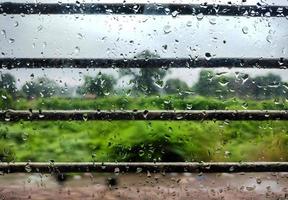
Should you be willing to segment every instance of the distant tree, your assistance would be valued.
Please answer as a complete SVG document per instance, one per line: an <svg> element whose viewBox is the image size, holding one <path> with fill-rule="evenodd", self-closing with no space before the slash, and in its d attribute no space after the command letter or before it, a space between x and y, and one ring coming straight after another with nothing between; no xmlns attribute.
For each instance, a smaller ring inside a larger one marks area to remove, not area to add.
<svg viewBox="0 0 288 200"><path fill-rule="evenodd" d="M207 70L202 70L200 73L199 79L197 83L193 86L194 91L198 94L204 96L216 96L227 97L230 93L230 91L228 87L229 82L233 81L232 80L232 78L227 76L216 76L216 75L213 71Z"/></svg>
<svg viewBox="0 0 288 200"><path fill-rule="evenodd" d="M134 93L142 93L148 95L158 94L164 86L163 78L164 78L168 71L164 69L158 68L141 68L140 70L128 69L124 69L120 70L120 74L121 76L128 75L132 76L131 82L133 85L132 84L132 89ZM158 54L150 52L149 50L145 50L134 57L136 59L146 59L144 60L159 58L161 57Z"/></svg>
<svg viewBox="0 0 288 200"><path fill-rule="evenodd" d="M16 86L16 82L14 76L12 76L12 75L8 73L4 74L1 73L0 78L0 90L4 90L1 92L5 91L8 94L12 96L14 99L16 96L17 89Z"/></svg>
<svg viewBox="0 0 288 200"><path fill-rule="evenodd" d="M286 97L287 95L285 91L284 83L282 81L280 76L272 74L270 74L263 76L259 76L252 78L247 74L238 74L237 78L228 76L223 76L225 75L218 76L212 71L204 70L200 72L199 80L193 87L196 93L203 96L214 96L231 97L236 96L240 98L265 99L269 99L277 97Z"/></svg>
<svg viewBox="0 0 288 200"><path fill-rule="evenodd" d="M109 94L114 91L114 86L116 83L116 81L114 77L110 75L99 73L98 74L96 77L85 76L84 80L84 84L77 89L77 93L82 95L87 94L91 94L95 95L99 97L102 97Z"/></svg>
<svg viewBox="0 0 288 200"><path fill-rule="evenodd" d="M165 85L164 90L167 94L177 94L182 96L185 95L185 91L186 93L189 89L189 87L186 82L183 81L179 79L170 79L168 80L167 80Z"/></svg>
<svg viewBox="0 0 288 200"><path fill-rule="evenodd" d="M255 89L254 93L256 98L259 99L267 99L275 97L278 97L283 95L283 84L280 76L276 75L269 73L271 74L269 74L265 76L260 76L256 77L253 79L255 83L256 87L254 87Z"/></svg>
<svg viewBox="0 0 288 200"><path fill-rule="evenodd" d="M40 77L42 78L39 78L34 81L26 82L22 87L22 91L28 99L32 99L42 97L50 97L59 94L61 90L60 86L54 81L45 77Z"/></svg>

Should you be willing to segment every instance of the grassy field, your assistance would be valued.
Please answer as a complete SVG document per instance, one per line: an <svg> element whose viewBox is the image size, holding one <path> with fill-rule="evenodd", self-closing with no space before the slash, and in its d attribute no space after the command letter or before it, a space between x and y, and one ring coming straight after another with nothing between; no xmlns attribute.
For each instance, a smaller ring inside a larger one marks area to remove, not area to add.
<svg viewBox="0 0 288 200"><path fill-rule="evenodd" d="M0 159L4 161L47 161L51 160L58 161L260 161L288 161L288 122L284 121L248 121L216 121L193 122L183 121L115 121L47 122L42 122L22 122L12 123L6 122L0 124ZM21 99L13 103L11 108L18 109L198 109L288 109L288 104L284 101L260 101L232 99L225 100L199 97L181 99L171 96L163 97L140 97L136 98L128 97L112 97L92 100L49 98L29 101Z"/></svg>

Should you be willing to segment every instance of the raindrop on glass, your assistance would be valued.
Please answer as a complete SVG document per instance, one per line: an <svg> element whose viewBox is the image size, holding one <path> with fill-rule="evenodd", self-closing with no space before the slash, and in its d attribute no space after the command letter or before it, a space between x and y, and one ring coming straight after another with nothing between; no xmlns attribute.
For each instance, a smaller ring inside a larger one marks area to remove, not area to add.
<svg viewBox="0 0 288 200"><path fill-rule="evenodd" d="M245 34L248 34L249 29L247 29L249 28L245 26L242 28L242 32Z"/></svg>
<svg viewBox="0 0 288 200"><path fill-rule="evenodd" d="M202 20L204 16L203 13L200 13L196 15L196 17L198 20Z"/></svg>
<svg viewBox="0 0 288 200"><path fill-rule="evenodd" d="M171 26L169 25L165 25L163 29L164 33L167 34L171 32Z"/></svg>

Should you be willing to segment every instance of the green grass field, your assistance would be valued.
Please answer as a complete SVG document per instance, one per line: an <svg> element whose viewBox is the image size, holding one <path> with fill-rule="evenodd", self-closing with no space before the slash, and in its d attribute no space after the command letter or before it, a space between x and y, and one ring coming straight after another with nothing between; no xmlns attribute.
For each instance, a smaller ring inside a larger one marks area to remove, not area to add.
<svg viewBox="0 0 288 200"><path fill-rule="evenodd" d="M74 122L53 121L31 122L4 122L0 124L0 160L5 161L47 161L51 160L58 161L261 161L288 161L288 121L264 121L260 122L254 121L206 121L200 122L178 121L83 121ZM231 99L223 100L199 97L181 99L169 96L164 97L148 97L128 98L112 97L94 100L49 98L30 101L22 100L16 101L11 107L17 109L201 109L288 109L288 104L284 101L260 101Z"/></svg>

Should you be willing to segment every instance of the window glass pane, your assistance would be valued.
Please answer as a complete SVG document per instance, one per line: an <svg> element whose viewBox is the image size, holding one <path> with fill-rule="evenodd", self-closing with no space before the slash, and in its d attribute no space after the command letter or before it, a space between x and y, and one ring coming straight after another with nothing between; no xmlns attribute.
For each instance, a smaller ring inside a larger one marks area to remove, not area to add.
<svg viewBox="0 0 288 200"><path fill-rule="evenodd" d="M198 112L204 116L210 111L252 112L265 111L278 112L287 110L288 74L287 70L288 24L287 16L273 17L268 13L261 17L246 16L196 15L181 15L177 10L165 9L166 15L156 14L157 8L172 2L164 1L150 2L156 13L152 15L147 7L142 14L132 15L114 14L108 9L106 15L78 14L0 14L0 61L2 65L0 71L0 110L4 112L9 110L0 123L0 163L25 162L25 173L4 175L0 181L4 198L49 198L53 197L74 198L148 198L189 199L192 195L200 199L227 198L272 198L287 198L287 173L233 173L235 169L231 168L225 173L171 173L164 173L146 170L140 167L129 174L115 166L114 173L62 173L54 170L48 175L44 173L29 174L33 169L32 162L47 162L51 167L58 162L149 162L153 163L168 162L257 162L288 161L287 136L288 124L286 120L269 120L269 113L265 114L266 120L240 120L223 119L197 120L184 120L185 116L175 115L174 120L148 120L147 116L156 111L168 111ZM140 112L143 120L90 120L88 110L98 113L121 111ZM159 62L166 59L169 63L158 68L153 65L141 68L123 68L116 64L109 67L93 65L93 60L116 60L124 64L130 61ZM287 1L215 1L189 1L188 3L202 4L247 5L265 6L270 5L288 5ZM204 65L218 59L232 59L231 66L196 66L185 63L177 68L169 68L169 64L185 58L190 62L202 60ZM65 113L69 111L85 112L80 121L64 120L60 117L55 120L42 120L47 110ZM233 66L234 62L245 59L272 60L280 69L268 65L265 70L255 62L246 68ZM18 64L17 59L37 59L43 63L57 60L64 63L57 66L39 66L34 68L32 64ZM22 120L14 122L10 109L28 112L30 117L36 113L39 120ZM60 6L66 3L71 3L80 7L88 3L107 3L103 1L61 1L56 3ZM91 60L92 64L72 66L68 63L78 59ZM108 3L121 3L121 8L132 1L109 1ZM52 2L43 0L36 1L39 5ZM11 1L18 3L36 3L33 1ZM5 63L8 58L13 65L7 67ZM185 4L186 0L172 3ZM16 188L22 188L16 192L11 192Z"/></svg>

